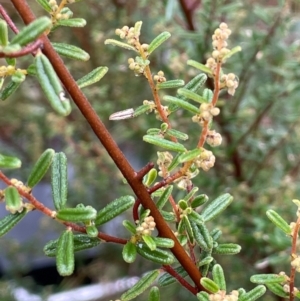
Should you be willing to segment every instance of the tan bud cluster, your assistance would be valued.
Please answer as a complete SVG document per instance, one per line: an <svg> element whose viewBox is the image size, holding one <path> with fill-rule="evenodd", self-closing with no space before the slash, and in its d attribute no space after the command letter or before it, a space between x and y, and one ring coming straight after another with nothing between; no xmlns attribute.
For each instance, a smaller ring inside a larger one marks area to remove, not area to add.
<svg viewBox="0 0 300 301"><path fill-rule="evenodd" d="M10 65L8 66L1 66L0 69L0 77L4 77L5 76L14 74L14 73L16 70L14 66ZM20 70L19 68L18 70Z"/></svg>
<svg viewBox="0 0 300 301"><path fill-rule="evenodd" d="M173 157L171 153L169 152L157 152L158 157L157 162L157 163L159 170L158 175L161 177L165 177L169 175L169 173L167 170L171 163L173 159Z"/></svg>
<svg viewBox="0 0 300 301"><path fill-rule="evenodd" d="M225 75L227 74L222 75L221 80L221 88L222 88L226 87L228 90L228 92L230 95L234 95L236 89L237 89L239 82L238 84L238 80L235 74L233 73L228 73L230 74Z"/></svg>
<svg viewBox="0 0 300 301"><path fill-rule="evenodd" d="M139 65L133 58L130 58L128 59L129 69L133 70L136 74L142 74L144 71L144 66Z"/></svg>
<svg viewBox="0 0 300 301"><path fill-rule="evenodd" d="M70 15L67 13L61 13L58 5L56 0L49 0L49 2L48 2L51 7L53 14L52 12L52 17L55 21L69 19ZM68 4L70 4L75 2L75 0L68 0L67 3ZM58 10L59 8L59 12Z"/></svg>
<svg viewBox="0 0 300 301"><path fill-rule="evenodd" d="M206 142L211 146L214 147L219 146L222 142L222 136L214 130L209 130L206 138Z"/></svg>
<svg viewBox="0 0 300 301"><path fill-rule="evenodd" d="M157 83L161 83L166 81L166 78L164 77L164 73L163 71L159 71L156 76L155 74L153 77L153 78Z"/></svg>
<svg viewBox="0 0 300 301"><path fill-rule="evenodd" d="M126 39L128 44L129 44L135 47L137 46L139 40L139 36L136 36L135 33L134 27L123 26L120 30L119 28L115 30L115 34L119 36L120 36L121 39Z"/></svg>
<svg viewBox="0 0 300 301"><path fill-rule="evenodd" d="M23 182L17 179L13 178L11 180L12 185L13 185L18 188L19 188L25 192L30 193L31 189L32 188L27 187Z"/></svg>
<svg viewBox="0 0 300 301"><path fill-rule="evenodd" d="M209 295L209 300L212 301L236 301L238 300L239 292L236 290L234 290L228 295L227 296L225 291L220 291L215 294L213 294Z"/></svg>
<svg viewBox="0 0 300 301"><path fill-rule="evenodd" d="M291 266L296 269L297 272L300 272L300 257L296 256L291 262Z"/></svg>
<svg viewBox="0 0 300 301"><path fill-rule="evenodd" d="M155 229L156 225L156 224L153 217L152 216L148 216L146 217L145 217L143 222L136 228L137 234L144 235L151 235L153 230Z"/></svg>
<svg viewBox="0 0 300 301"><path fill-rule="evenodd" d="M198 123L202 126L203 126L205 121L209 122L212 120L213 116L215 116L219 115L220 111L220 109L216 107L215 107L210 103L202 103L200 107L200 113L192 117L192 121Z"/></svg>
<svg viewBox="0 0 300 301"><path fill-rule="evenodd" d="M215 157L212 152L207 150L203 148L202 150L203 150L201 154L199 155L195 161L195 165L196 164L198 168L202 168L205 171L207 171L214 166L215 161Z"/></svg>

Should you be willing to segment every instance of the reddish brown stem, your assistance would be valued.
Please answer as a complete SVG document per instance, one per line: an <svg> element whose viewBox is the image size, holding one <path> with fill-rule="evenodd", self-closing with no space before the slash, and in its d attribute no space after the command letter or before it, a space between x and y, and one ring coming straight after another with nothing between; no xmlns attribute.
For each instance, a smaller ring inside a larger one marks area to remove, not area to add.
<svg viewBox="0 0 300 301"><path fill-rule="evenodd" d="M41 40L38 40L34 42L23 48L19 51L12 53L7 54L2 52L0 52L0 58L8 57L9 58L14 58L21 57L34 52L43 45Z"/></svg>
<svg viewBox="0 0 300 301"><path fill-rule="evenodd" d="M3 18L9 26L13 31L13 32L17 34L19 31L18 29L13 22L9 16L6 12L2 5L0 5L0 14L1 14Z"/></svg>
<svg viewBox="0 0 300 301"><path fill-rule="evenodd" d="M141 203L139 199L135 199L137 200L135 202L132 211L133 209L133 216L134 222L138 221L139 219L138 209Z"/></svg>
<svg viewBox="0 0 300 301"><path fill-rule="evenodd" d="M142 180L145 175L154 167L154 163L151 162L149 163L145 166L138 172L137 171L136 177Z"/></svg>
<svg viewBox="0 0 300 301"><path fill-rule="evenodd" d="M160 236L172 239L174 242L174 246L171 250L174 255L185 269L199 290L204 290L200 283L201 275L198 269L180 244L170 228L163 218L152 199L146 188L141 181L136 175L136 173L119 148L85 96L80 89L66 67L64 63L55 51L47 37L42 37L44 47L43 52L48 58L53 66L55 71L70 95L74 102L85 118L98 138L114 161L116 165L122 173L138 198L146 209L150 209L152 215L155 221ZM11 0L12 3L21 16L26 25L36 19L35 17L25 0Z"/></svg>

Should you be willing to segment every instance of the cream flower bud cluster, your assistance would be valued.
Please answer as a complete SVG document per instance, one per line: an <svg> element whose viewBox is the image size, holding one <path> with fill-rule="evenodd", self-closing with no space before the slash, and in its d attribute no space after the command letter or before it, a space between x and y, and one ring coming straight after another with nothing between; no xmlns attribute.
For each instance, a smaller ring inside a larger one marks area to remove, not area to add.
<svg viewBox="0 0 300 301"><path fill-rule="evenodd" d="M206 138L206 142L211 146L214 147L219 146L222 142L222 136L214 130L209 130Z"/></svg>
<svg viewBox="0 0 300 301"><path fill-rule="evenodd" d="M8 66L1 66L0 69L0 77L3 77L8 75L12 75L15 71L15 67L10 65Z"/></svg>
<svg viewBox="0 0 300 301"><path fill-rule="evenodd" d="M137 234L142 235L151 235L153 230L155 229L156 225L156 224L153 217L151 216L147 216L149 217L145 217L143 222L136 228Z"/></svg>
<svg viewBox="0 0 300 301"><path fill-rule="evenodd" d="M221 88L226 87L228 90L228 92L230 95L234 95L239 83L238 82L236 75L233 73L228 73L230 74L225 75L227 74L222 75L221 80Z"/></svg>
<svg viewBox="0 0 300 301"><path fill-rule="evenodd" d="M203 148L201 149L203 150L202 152L196 159L194 162L198 168L202 168L205 171L207 171L214 166L215 162L215 157L212 152L207 150Z"/></svg>
<svg viewBox="0 0 300 301"><path fill-rule="evenodd" d="M297 272L300 272L300 257L296 256L291 262L291 266L296 269Z"/></svg>
<svg viewBox="0 0 300 301"><path fill-rule="evenodd" d="M229 295L226 295L226 292L222 291L217 292L216 294L212 294L209 296L209 300L212 301L236 301L238 300L239 292L237 290L233 290Z"/></svg>
<svg viewBox="0 0 300 301"><path fill-rule="evenodd" d="M32 189L27 186L21 181L17 179L13 178L11 180L12 185L13 185L18 188L19 188L25 192L29 193L31 190Z"/></svg>
<svg viewBox="0 0 300 301"><path fill-rule="evenodd" d="M129 69L130 69L134 71L136 75L138 75L143 74L144 70L144 66L141 65L132 58L130 58L128 59Z"/></svg>
<svg viewBox="0 0 300 301"><path fill-rule="evenodd" d="M49 2L48 2L52 9L53 15L56 20L60 20L69 19L70 15L66 13L62 13L58 12L57 11L59 7L56 0L49 0ZM67 3L73 3L76 1L74 0L68 0Z"/></svg>
<svg viewBox="0 0 300 301"><path fill-rule="evenodd" d="M161 177L165 177L169 175L169 173L167 170L171 163L173 159L173 157L171 153L169 152L158 152L158 158L157 163L159 170L158 175Z"/></svg>
<svg viewBox="0 0 300 301"><path fill-rule="evenodd" d="M202 103L200 107L200 113L192 117L192 121L198 123L202 126L203 126L205 121L209 123L212 119L214 115L215 116L219 115L220 111L220 109L216 107L215 107L210 103Z"/></svg>
<svg viewBox="0 0 300 301"><path fill-rule="evenodd" d="M166 78L164 77L164 73L163 71L159 71L156 76L155 74L153 77L153 78L157 83L161 83L166 81Z"/></svg>

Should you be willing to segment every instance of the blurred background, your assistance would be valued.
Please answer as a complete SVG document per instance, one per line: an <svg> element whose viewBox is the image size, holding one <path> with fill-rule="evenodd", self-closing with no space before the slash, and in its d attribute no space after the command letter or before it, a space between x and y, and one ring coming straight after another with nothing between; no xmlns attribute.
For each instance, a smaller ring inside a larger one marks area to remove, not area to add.
<svg viewBox="0 0 300 301"><path fill-rule="evenodd" d="M69 6L75 16L87 19L87 26L81 29L60 28L51 33L52 41L69 43L80 47L89 53L92 58L86 63L63 59L76 80L98 66L109 66L109 71L101 82L84 90L89 100L133 166L138 169L150 161L156 161L156 149L142 142L142 137L149 127L157 127L158 123L154 115L116 122L108 120L109 115L117 111L138 107L145 99L153 100L145 78L135 76L127 68L127 59L133 56L131 52L103 44L106 38L117 38L113 32L124 25L133 26L136 21L143 21L141 41L149 44L161 31L169 31L173 36L157 50L151 59L152 72L164 71L167 79L183 79L187 81L197 74L197 70L186 65L188 58L204 63L212 51L211 36L221 22L226 22L232 31L229 41L229 48L240 45L243 50L229 59L224 68L225 73L234 72L241 81L234 97L222 92L218 105L222 113L215 119L214 127L223 137L223 144L214 150L216 161L215 167L208 172L200 172L194 183L212 199L225 192L232 193L235 202L214 222L223 232L222 241L239 243L242 247L240 255L217 258L224 268L230 290L242 287L249 289L253 287L249 280L253 273L277 273L283 270L289 272L290 240L272 226L265 214L266 210L274 209L289 221L295 221L296 206L290 200L299 197L300 146L299 142L300 80L300 0L285 1L173 0L156 1L144 0L86 0ZM44 97L37 82L29 77L14 96L0 104L0 147L3 154L13 154L22 160L22 170L5 171L6 175L26 181L31 167L43 151L50 147L67 154L69 165L69 205L81 203L90 204L100 209L112 200L131 191L75 106L71 114L66 118L55 114ZM138 258L135 264L129 265L122 260L120 245L104 244L89 251L78 253L75 275L63 279L56 273L54 260L44 257L43 247L48 240L57 238L63 227L37 212L28 215L11 233L0 239L0 300L26 300L24 295L20 298L16 293L16 288L24 288L32 300L45 300L55 294L94 284L102 285L110 284L109 291L117 293L128 286L140 275L154 267L151 263ZM186 146L194 147L200 132L200 127L192 122L189 114L178 111L171 122L178 130L189 133L190 138ZM191 300L191 296L176 284L165 288L161 296L177 301ZM41 202L52 208L49 178L32 191ZM103 232L113 235L128 237L122 226L121 218L101 228ZM22 23L9 1L2 1L2 5L21 29ZM45 15L35 0L28 0L29 4L37 16ZM20 59L18 67L27 68L32 62L32 57ZM117 297L113 295L100 295L91 300L109 300ZM270 294L263 297L265 301L282 300ZM76 299L64 296L60 300L58 295L52 301ZM0 208L0 216L6 215L3 204ZM146 300L147 296L141 296L137 300ZM212 83L208 80L207 87L212 88ZM211 223L211 229L217 226Z"/></svg>

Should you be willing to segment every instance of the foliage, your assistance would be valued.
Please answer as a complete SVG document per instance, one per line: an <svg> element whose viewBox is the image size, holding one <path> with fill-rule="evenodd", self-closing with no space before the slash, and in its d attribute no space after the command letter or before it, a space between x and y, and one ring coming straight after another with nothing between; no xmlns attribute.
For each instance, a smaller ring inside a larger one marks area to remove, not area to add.
<svg viewBox="0 0 300 301"><path fill-rule="evenodd" d="M164 1L154 4L157 12L150 17L139 12L147 11L147 2L142 0L136 10L129 4L91 2L91 7L108 12L100 33L98 23L85 30L86 20L72 16L91 13L89 7L76 1L53 1L39 0L41 17L36 19L29 10L22 11L25 1L13 0L14 7L27 25L16 35L11 35L9 28L17 34L16 26L1 5L0 54L6 61L0 71L2 88L0 95L5 116L1 116L1 140L5 141L0 154L0 169L24 167L16 177L27 178L26 185L11 177L17 173L8 170L0 173L0 178L7 186L1 193L9 214L0 221L0 234L4 235L24 218L29 218L34 208L66 226L56 240L49 241L44 248L46 255L56 257L58 272L64 276L72 274L74 269L74 252L109 242L123 245L122 255L125 262L132 264L142 257L161 266L161 270L155 269L142 277L138 283L121 296L121 300L131 300L149 288L149 300L159 300L159 289L175 279L199 300L257 300L268 290L278 296L292 300L299 297L295 281L299 260L296 249L299 220L291 224L285 220L293 220L293 205L279 206L299 192L295 184L300 163L297 157L298 93L298 33L299 21L293 14L296 2L268 4L220 1L196 3L194 9L187 7L187 1ZM53 207L49 208L34 197L33 187L51 173ZM132 207L132 217L124 220L125 238L102 233L99 228L122 214ZM65 34L62 27L83 27L79 41L86 50L74 45L76 41ZM187 21L187 31L171 21L180 6ZM19 132L25 121L29 123L24 132L27 138L20 147L13 147L21 136ZM133 169L112 138L111 133L122 148L128 148L130 161L137 166ZM76 82L69 75L58 55L80 62L66 61ZM286 235L292 238L291 243L275 229L264 215L266 211L269 219ZM114 162L114 164L95 141L90 126ZM125 9L136 12L134 17L144 20L136 22L124 15ZM136 77L124 76L125 60ZM71 164L76 170L75 177L68 182L68 170ZM233 255L240 252L242 246L242 256L224 260L222 255ZM113 39L111 29L120 26L115 32L121 39ZM286 264L290 253L290 268L280 259L283 252ZM150 163L141 168L142 161L156 160L156 164ZM247 267L234 268L240 259ZM21 103L17 95L25 95L27 102ZM248 285L248 278L258 285L254 288ZM141 79L147 79L149 86L147 90ZM81 118L71 99L87 121ZM107 188L113 185L121 188L113 191ZM119 19L130 25L122 27ZM78 63L90 59L91 64ZM165 9L165 18L158 14ZM123 176L129 185L122 185ZM281 270L290 270L288 277ZM105 121L106 128L95 112ZM214 31L212 47L210 37ZM154 26L155 37L150 30ZM33 84L32 93L27 90ZM114 165L122 172L121 177ZM101 85L92 85L100 80ZM80 89L84 91L90 103Z"/></svg>

